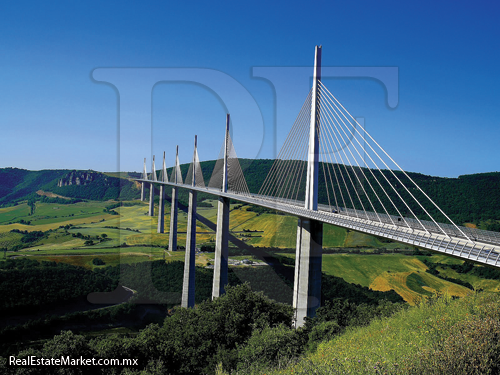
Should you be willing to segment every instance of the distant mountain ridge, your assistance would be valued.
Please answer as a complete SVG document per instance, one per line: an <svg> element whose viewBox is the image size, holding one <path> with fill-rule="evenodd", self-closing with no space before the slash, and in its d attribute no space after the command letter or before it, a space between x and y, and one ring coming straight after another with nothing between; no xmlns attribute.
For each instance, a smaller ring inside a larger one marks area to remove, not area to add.
<svg viewBox="0 0 500 375"><path fill-rule="evenodd" d="M105 173L89 170L85 171L69 170L53 170L31 171L15 168L2 168L0 172L0 207L31 198L37 199L36 191L41 190L70 198L81 199L100 200L119 199L126 200L139 198L140 185L130 179L142 177L140 173L133 172L120 174L116 173ZM450 178L437 177L409 172L410 177L456 222L460 224L467 222L478 223L491 221L490 225L499 225L495 221L500 219L500 172L481 173ZM272 166L274 160L264 159L239 159L250 191L257 193ZM208 185L216 161L206 161L201 163L205 184ZM190 164L183 164L180 169L185 177ZM182 191L179 198L187 200L187 193ZM319 201L327 203L326 197L320 194ZM439 221L439 214L431 210L432 215ZM207 194L200 194L200 199L208 198ZM320 178L320 189L325 182ZM387 173L389 181L394 178ZM172 168L167 170L170 177ZM414 209L418 213L418 207L410 207ZM498 230L484 227L483 229Z"/></svg>
<svg viewBox="0 0 500 375"><path fill-rule="evenodd" d="M133 181L110 176L100 172L89 170L85 171L69 170L51 170L31 171L14 168L4 168L0 170L0 206L13 204L20 201L38 198L37 191L41 190L45 192L50 192L60 196L71 198L93 200L126 199L134 199L138 197L139 191Z"/></svg>

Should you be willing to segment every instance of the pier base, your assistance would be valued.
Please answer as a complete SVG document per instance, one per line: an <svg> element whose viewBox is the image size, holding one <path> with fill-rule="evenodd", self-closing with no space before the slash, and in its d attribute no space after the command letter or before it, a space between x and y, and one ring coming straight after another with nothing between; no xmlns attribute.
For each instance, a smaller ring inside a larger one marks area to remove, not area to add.
<svg viewBox="0 0 500 375"><path fill-rule="evenodd" d="M307 317L315 317L316 309L321 305L321 281L322 249L323 223L317 221L299 217L298 221L294 285L293 304L295 311L294 324L297 329L305 324L304 318Z"/></svg>
<svg viewBox="0 0 500 375"><path fill-rule="evenodd" d="M171 206L170 226L169 237L169 251L177 251L177 226L178 206L177 191L177 187L172 187Z"/></svg>
<svg viewBox="0 0 500 375"><path fill-rule="evenodd" d="M149 216L154 216L154 185L152 184L150 184L150 192L149 209Z"/></svg>
<svg viewBox="0 0 500 375"><path fill-rule="evenodd" d="M158 222L157 233L164 233L164 200L165 196L164 189L164 185L160 185L159 197L158 218Z"/></svg>
<svg viewBox="0 0 500 375"><path fill-rule="evenodd" d="M194 307L195 301L195 258L196 236L196 206L197 192L191 190L189 193L189 200L188 217L187 228L186 243L183 286L181 306L184 307Z"/></svg>
<svg viewBox="0 0 500 375"><path fill-rule="evenodd" d="M218 205L217 222L216 243L215 254L214 275L213 282L212 299L219 297L225 293L225 287L228 283L228 248L229 226L229 198L219 197Z"/></svg>

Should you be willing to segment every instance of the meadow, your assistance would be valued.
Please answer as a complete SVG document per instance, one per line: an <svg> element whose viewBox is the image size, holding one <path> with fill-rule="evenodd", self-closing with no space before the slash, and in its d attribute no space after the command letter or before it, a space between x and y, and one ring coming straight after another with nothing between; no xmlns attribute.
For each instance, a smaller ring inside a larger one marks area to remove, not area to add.
<svg viewBox="0 0 500 375"><path fill-rule="evenodd" d="M97 257L107 265L158 260L184 260L183 248L186 238L187 214L179 210L178 231L178 251L168 250L170 215L170 207L166 204L165 233L161 234L156 233L158 219L147 215L148 207L147 202L133 201L127 206L114 207L111 212L107 207L117 202L95 202L91 201L71 204L37 203L34 214L30 216L30 208L26 203L0 209L0 249L22 244L23 234L10 231L15 228L21 231L44 231L46 236L15 252L7 251L5 256L28 256L37 259L68 263L91 269L102 267L93 264L92 260ZM443 293L461 297L470 293L469 289L426 272L427 266L422 262L424 258L440 264L462 264L461 260L437 254L431 257L413 256L398 254L372 254L377 248L386 250L403 248L407 245L384 242L375 237L324 224L323 248L328 249L352 248L361 250L342 254L323 254L323 272L329 275L343 278L347 282L382 291L394 290L411 305L417 304L424 298ZM250 245L258 247L291 249L295 248L297 219L291 216L249 211L246 206L232 204L230 214L230 230L233 235ZM474 288L492 291L500 291L500 281L486 279L470 274L459 274L454 269L438 267L440 275L470 283ZM215 233L199 222L197 228L197 247L205 244L213 246L215 242ZM217 200L207 201L213 207L199 207L197 212L215 224L217 216ZM197 255L196 262L200 267L213 264L214 252ZM257 259L251 255L231 257L235 260ZM290 259L296 258L293 251L279 254Z"/></svg>

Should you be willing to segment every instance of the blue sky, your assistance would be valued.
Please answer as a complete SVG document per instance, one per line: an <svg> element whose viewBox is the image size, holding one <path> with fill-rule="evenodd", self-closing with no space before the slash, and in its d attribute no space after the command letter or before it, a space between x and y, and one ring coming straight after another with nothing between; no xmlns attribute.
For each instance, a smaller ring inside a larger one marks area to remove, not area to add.
<svg viewBox="0 0 500 375"><path fill-rule="evenodd" d="M16 1L0 5L0 124L1 128L0 167L16 167L34 170L54 168L140 171L144 157L156 156L158 169L162 152L166 151L168 166L174 162L175 145L179 145L181 162L190 162L194 135L198 135L199 154L202 161L217 158L223 138L226 110L234 112L232 129L238 157L273 158L283 142L309 90L309 80L287 79L290 72L276 68L312 67L315 45L323 45L323 67L395 67L398 71L398 104L394 109L388 105L386 88L379 81L364 77L339 78L325 77L323 81L353 115L364 118L366 128L405 170L440 176L455 177L459 175L500 170L500 74L497 67L500 57L499 6L491 2L439 2L357 1L345 2L317 1L313 6L304 1L201 2L133 1L40 2ZM198 68L205 83L175 81L175 75L186 76L185 68ZM164 77L167 68L171 70L168 80L147 86L142 75ZM274 68L274 82L258 76L264 67Z"/></svg>

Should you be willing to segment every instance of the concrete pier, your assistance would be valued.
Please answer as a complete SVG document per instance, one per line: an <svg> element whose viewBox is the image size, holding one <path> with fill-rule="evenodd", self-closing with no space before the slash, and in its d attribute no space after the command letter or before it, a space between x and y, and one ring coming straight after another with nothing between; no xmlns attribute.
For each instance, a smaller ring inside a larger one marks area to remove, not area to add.
<svg viewBox="0 0 500 375"><path fill-rule="evenodd" d="M164 185L160 185L159 193L159 197L158 218L158 222L157 233L164 233L164 215L165 217L164 208L164 200L165 198Z"/></svg>
<svg viewBox="0 0 500 375"><path fill-rule="evenodd" d="M178 208L177 187L172 187L172 194L170 222L169 239L169 251L177 251L177 228L178 212Z"/></svg>
<svg viewBox="0 0 500 375"><path fill-rule="evenodd" d="M143 182L141 182L141 201L145 201L145 183ZM146 158L144 158L143 176L142 177L143 179L147 179L146 161Z"/></svg>
<svg viewBox="0 0 500 375"><path fill-rule="evenodd" d="M212 295L212 299L219 297L225 293L225 287L228 283L228 249L229 227L229 198L219 197L218 202L217 225L215 254L214 271Z"/></svg>
<svg viewBox="0 0 500 375"><path fill-rule="evenodd" d="M165 214L164 210L165 210L164 206L165 194L165 185L161 184L160 186L159 197L158 220L158 224L157 233L164 233L164 218ZM166 169L165 151L163 154L163 161L160 181L163 182L168 182L168 177Z"/></svg>
<svg viewBox="0 0 500 375"><path fill-rule="evenodd" d="M230 206L229 199L224 197L219 197L218 202L217 223L216 240L213 285L212 292L212 299L219 297L225 293L225 287L228 282L228 249L229 227L229 214ZM226 127L224 149L224 154L223 175L221 191L226 193L228 189L228 165L227 161L228 157L228 148L230 116L228 113L226 119Z"/></svg>
<svg viewBox="0 0 500 375"><path fill-rule="evenodd" d="M189 200L188 215L187 228L186 243L183 286L181 305L183 307L194 307L195 301L195 259L196 237L196 216L197 194L196 190L189 190ZM193 158L193 166L192 187L196 186L196 158L197 138L195 135L195 144Z"/></svg>
<svg viewBox="0 0 500 375"><path fill-rule="evenodd" d="M177 234L178 212L178 188L174 186L172 189L171 204L170 226L169 235L169 251L177 251ZM176 159L174 168L172 174L171 180L175 183L182 183L182 177L178 175L177 171L179 167L178 146L176 148Z"/></svg>
<svg viewBox="0 0 500 375"><path fill-rule="evenodd" d="M150 191L149 206L149 210L148 215L152 217L154 216L154 184L149 184L150 186Z"/></svg>
<svg viewBox="0 0 500 375"><path fill-rule="evenodd" d="M153 217L154 215L154 185L152 182L150 185L150 192L149 211L149 216ZM153 156L152 161L151 177L150 178L151 181L157 181L156 171L155 166L155 156Z"/></svg>
<svg viewBox="0 0 500 375"><path fill-rule="evenodd" d="M154 216L154 184L150 183L150 190L149 207L149 211L148 215L152 217Z"/></svg>
<svg viewBox="0 0 500 375"><path fill-rule="evenodd" d="M189 191L189 197L188 220L187 226L186 247L184 270L183 288L181 306L184 307L194 307L195 299L195 258L196 236L196 207L197 191Z"/></svg>
<svg viewBox="0 0 500 375"><path fill-rule="evenodd" d="M321 283L322 249L323 223L313 220L303 218L298 219L297 233L296 260L294 283L293 306L295 309L295 328L303 326L305 317L314 317L317 309L321 304Z"/></svg>

